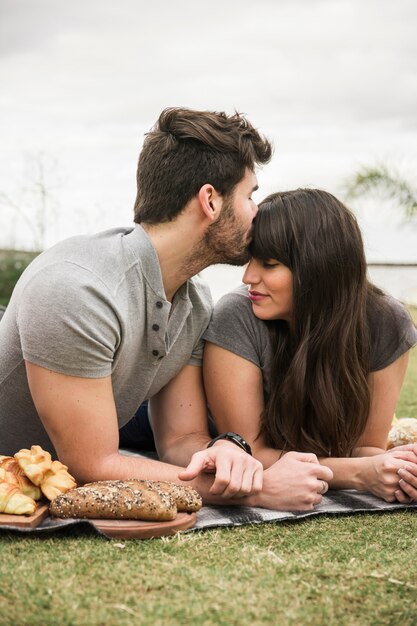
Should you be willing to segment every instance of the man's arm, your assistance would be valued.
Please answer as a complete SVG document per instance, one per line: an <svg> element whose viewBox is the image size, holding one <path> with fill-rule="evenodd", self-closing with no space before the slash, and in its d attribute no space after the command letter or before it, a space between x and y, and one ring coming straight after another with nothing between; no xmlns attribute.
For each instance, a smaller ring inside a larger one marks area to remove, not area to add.
<svg viewBox="0 0 417 626"><path fill-rule="evenodd" d="M159 458L165 462L186 466L194 453L206 447L210 439L207 423L207 409L202 380L201 367L186 365L169 383L150 399L149 404L150 421L155 438L156 446Z"/></svg>
<svg viewBox="0 0 417 626"><path fill-rule="evenodd" d="M186 365L177 376L173 379L150 400L150 415L159 457L166 462L186 466L193 460L190 471L181 473L180 477L186 480L192 478L202 471L215 473L215 480L209 492L226 497L259 492L262 486L262 468L261 464L234 444L223 440L215 443L208 451L207 446L210 440L207 424L207 412L206 399L203 386L201 367Z"/></svg>
<svg viewBox="0 0 417 626"><path fill-rule="evenodd" d="M110 377L96 379L76 377L60 374L27 362L26 367L30 390L38 413L58 454L59 459L68 466L79 483L98 480L137 478L181 482L177 476L184 468L162 462L121 455L118 450L119 437L116 410ZM220 496L210 492L213 482L213 475L201 473L187 483L196 488L206 502L224 503L224 498L231 496L230 489ZM226 442L201 453L201 464L203 468L205 457L215 461L223 456L227 445L226 457L242 458L246 464L248 457L252 463L258 463L232 444ZM188 450L188 455L204 446L203 428L201 422L194 428L191 421L189 427L193 441ZM169 435L168 440L177 441L177 446L187 437L184 431L178 439L169 427L167 431ZM166 401L170 399L171 393L163 394ZM254 490L259 488L259 477ZM171 387L176 395L175 384ZM224 483L220 493L225 491ZM159 431L163 430L159 424ZM180 422L185 426L185 421Z"/></svg>

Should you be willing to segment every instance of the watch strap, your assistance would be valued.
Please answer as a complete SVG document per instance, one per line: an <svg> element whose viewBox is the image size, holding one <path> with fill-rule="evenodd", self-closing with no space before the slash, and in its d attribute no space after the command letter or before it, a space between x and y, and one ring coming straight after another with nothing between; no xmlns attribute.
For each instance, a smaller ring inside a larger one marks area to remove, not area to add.
<svg viewBox="0 0 417 626"><path fill-rule="evenodd" d="M213 446L217 441L221 440L225 440L230 441L239 447L243 450L248 454L252 456L252 452L251 448L249 444L242 436L237 433L231 432L228 432L221 434L214 438L208 443L207 448Z"/></svg>

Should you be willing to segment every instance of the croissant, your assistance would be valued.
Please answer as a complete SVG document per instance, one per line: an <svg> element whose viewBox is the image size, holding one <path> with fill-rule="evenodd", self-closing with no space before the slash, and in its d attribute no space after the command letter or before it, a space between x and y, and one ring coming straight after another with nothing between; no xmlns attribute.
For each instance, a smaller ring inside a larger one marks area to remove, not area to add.
<svg viewBox="0 0 417 626"><path fill-rule="evenodd" d="M17 462L13 457L4 456L0 456L0 480L3 482L7 482L16 486L25 495L35 500L39 500L41 496L41 490L30 481L25 475L23 471Z"/></svg>
<svg viewBox="0 0 417 626"><path fill-rule="evenodd" d="M23 494L16 486L6 482L0 482L0 513L14 514L21 515L21 514L30 515L34 513L36 509L36 502L31 498Z"/></svg>
<svg viewBox="0 0 417 626"><path fill-rule="evenodd" d="M74 477L69 474L67 466L63 465L60 461L56 460L52 462L51 467L45 474L40 486L44 495L51 501L60 494L65 493L69 490L77 487Z"/></svg>
<svg viewBox="0 0 417 626"><path fill-rule="evenodd" d="M14 455L15 460L16 460L26 476L36 485L39 486L44 478L46 473L52 467L52 460L49 452L45 451L38 445L32 445L30 450L26 449L22 449Z"/></svg>

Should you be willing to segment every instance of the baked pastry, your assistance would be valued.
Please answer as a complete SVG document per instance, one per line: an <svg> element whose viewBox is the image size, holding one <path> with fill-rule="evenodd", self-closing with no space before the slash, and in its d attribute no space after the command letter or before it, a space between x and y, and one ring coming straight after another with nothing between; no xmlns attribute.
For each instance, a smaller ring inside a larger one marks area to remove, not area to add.
<svg viewBox="0 0 417 626"><path fill-rule="evenodd" d="M38 445L33 445L30 450L26 449L22 449L16 453L14 458L19 465L25 475L29 478L31 482L40 487L44 495L51 500L61 493L63 493L77 486L74 478L68 472L68 467L64 465L59 461L53 461L49 452L45 451Z"/></svg>
<svg viewBox="0 0 417 626"><path fill-rule="evenodd" d="M52 462L50 469L46 471L40 485L43 494L50 500L52 500L60 494L64 493L71 489L77 487L76 480L68 473L68 467L63 464L59 461L56 460Z"/></svg>
<svg viewBox="0 0 417 626"><path fill-rule="evenodd" d="M387 450L398 446L417 443L417 419L413 418L401 418L396 420L389 431L387 443Z"/></svg>
<svg viewBox="0 0 417 626"><path fill-rule="evenodd" d="M23 471L17 462L13 457L5 456L0 456L0 482L7 482L16 486L24 495L28 496L34 500L39 500L41 496L41 490L30 481L25 475Z"/></svg>
<svg viewBox="0 0 417 626"><path fill-rule="evenodd" d="M157 481L132 479L125 481L125 483L133 486L137 484L145 484L150 490L164 491L172 495L176 503L177 509L180 512L197 512L202 506L202 499L196 490L189 486L178 485L178 484L166 481Z"/></svg>
<svg viewBox="0 0 417 626"><path fill-rule="evenodd" d="M30 450L26 449L22 449L14 455L14 457L25 474L35 485L40 486L41 483L46 473L52 467L52 459L50 453L44 450L38 445L32 445Z"/></svg>
<svg viewBox="0 0 417 626"><path fill-rule="evenodd" d="M118 519L161 521L173 520L177 513L177 508L173 497L165 491L149 488L142 484L128 485L127 481L115 480L113 481L101 481L90 483L78 488L72 489L56 497L51 503L49 508L52 515L59 517Z"/></svg>
<svg viewBox="0 0 417 626"><path fill-rule="evenodd" d="M25 495L14 485L7 482L0 482L0 513L22 515L32 515L36 509L36 502L31 498Z"/></svg>

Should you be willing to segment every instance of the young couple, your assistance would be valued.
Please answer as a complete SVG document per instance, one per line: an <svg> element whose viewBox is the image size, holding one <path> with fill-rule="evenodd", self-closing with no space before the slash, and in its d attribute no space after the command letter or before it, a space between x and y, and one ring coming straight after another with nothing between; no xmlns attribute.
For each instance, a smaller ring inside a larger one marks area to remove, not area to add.
<svg viewBox="0 0 417 626"><path fill-rule="evenodd" d="M368 283L361 238L354 216L330 194L310 189L271 195L257 207L251 195L257 188L255 166L269 162L272 147L243 116L167 108L146 138L138 162L134 226L68 239L40 255L21 276L0 326L0 452L8 455L37 443L66 463L79 482L130 477L190 482L203 496L206 503L239 504L289 510L309 510L319 503L328 487L365 489L387 500L417 501L417 448L412 446L385 453L385 442L406 369L409 348L417 342L417 333L403 306ZM149 400L150 418L160 461L119 454L119 433L145 399ZM243 280L247 286L224 297L212 312L211 296L197 274L213 263L247 264ZM211 439L207 426L207 401L221 437ZM201 369L204 342L204 383Z"/></svg>

